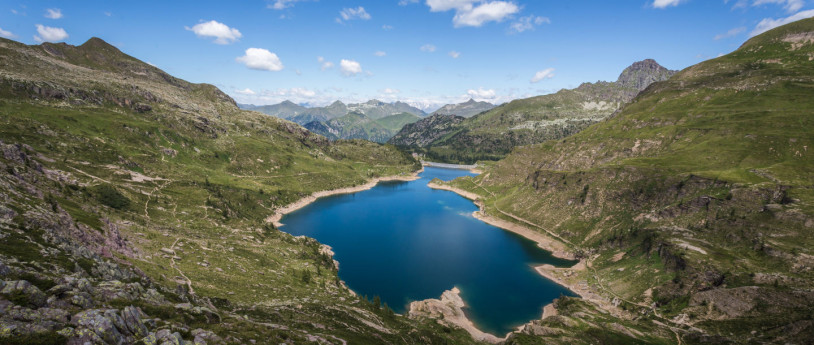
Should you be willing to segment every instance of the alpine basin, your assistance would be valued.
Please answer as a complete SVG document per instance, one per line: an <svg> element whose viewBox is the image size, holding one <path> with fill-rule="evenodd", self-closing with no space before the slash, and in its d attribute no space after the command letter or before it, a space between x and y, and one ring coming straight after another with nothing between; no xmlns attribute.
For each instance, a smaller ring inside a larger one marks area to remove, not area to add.
<svg viewBox="0 0 814 345"><path fill-rule="evenodd" d="M574 296L572 292L538 274L534 269L535 265L550 264L560 267L574 265L573 261L558 259L541 249L533 242L515 234L487 224L472 217L477 208L471 201L452 192L430 189L426 184L435 177L446 181L461 176L473 176L469 171L427 167L418 180L407 182L382 182L370 190L322 198L282 218L282 230L294 235L305 235L331 246L340 265L339 275L355 293L372 297L377 296L397 312L404 313L410 301L439 297L443 291L457 286L466 305L465 313L480 330L501 336L528 321L540 317L544 306L561 295Z"/></svg>

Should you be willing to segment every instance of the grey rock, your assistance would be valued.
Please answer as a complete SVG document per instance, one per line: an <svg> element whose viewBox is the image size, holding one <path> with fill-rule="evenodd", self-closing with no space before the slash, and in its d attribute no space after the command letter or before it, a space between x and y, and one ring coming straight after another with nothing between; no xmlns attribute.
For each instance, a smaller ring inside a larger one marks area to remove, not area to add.
<svg viewBox="0 0 814 345"><path fill-rule="evenodd" d="M94 309L80 312L73 317L71 321L79 330L81 332L85 329L90 330L105 342L109 344L123 344L127 342L126 337L117 328L115 323L105 315L105 311ZM84 331L82 334L86 334Z"/></svg>
<svg viewBox="0 0 814 345"><path fill-rule="evenodd" d="M19 280L17 281L7 281L0 293L7 297L13 295L24 296L28 303L36 307L41 307L46 303L47 299L45 294L38 288L32 285L26 280Z"/></svg>
<svg viewBox="0 0 814 345"><path fill-rule="evenodd" d="M46 291L50 295L54 295L59 296L71 290L71 287L67 285L59 284L58 284Z"/></svg>
<svg viewBox="0 0 814 345"><path fill-rule="evenodd" d="M129 306L122 309L121 316L124 321L129 332L137 338L141 338L147 336L148 332L147 328L142 320L144 314L138 307Z"/></svg>
<svg viewBox="0 0 814 345"><path fill-rule="evenodd" d="M167 329L163 329L156 332L157 344L164 345L184 345L184 341L178 332L172 332Z"/></svg>
<svg viewBox="0 0 814 345"><path fill-rule="evenodd" d="M72 304L77 306L83 309L88 309L93 307L94 303L91 299L89 294L85 293L80 293L72 296L70 301Z"/></svg>

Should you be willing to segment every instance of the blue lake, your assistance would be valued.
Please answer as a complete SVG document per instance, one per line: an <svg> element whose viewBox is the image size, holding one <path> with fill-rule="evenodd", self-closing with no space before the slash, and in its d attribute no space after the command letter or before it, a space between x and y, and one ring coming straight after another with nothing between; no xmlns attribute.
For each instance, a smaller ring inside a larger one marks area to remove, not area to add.
<svg viewBox="0 0 814 345"><path fill-rule="evenodd" d="M465 312L480 330L501 336L528 321L540 317L544 306L562 294L572 296L572 292L540 276L532 267L546 263L558 266L572 266L574 262L555 258L532 242L518 235L484 223L470 216L477 208L473 202L452 192L430 189L426 184L434 178L450 180L460 176L473 176L468 171L426 167L419 180L408 182L382 182L372 189L356 193L326 197L283 217L281 230L296 235L305 235L331 246L340 265L339 275L355 293L372 297L377 295L397 312L404 313L410 301L439 297L443 291L458 287L467 306Z"/></svg>

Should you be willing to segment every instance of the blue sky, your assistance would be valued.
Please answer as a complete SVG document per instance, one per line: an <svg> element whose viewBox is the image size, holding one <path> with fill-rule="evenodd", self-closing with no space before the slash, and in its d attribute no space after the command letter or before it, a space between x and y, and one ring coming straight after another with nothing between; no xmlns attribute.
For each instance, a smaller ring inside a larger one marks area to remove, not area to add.
<svg viewBox="0 0 814 345"><path fill-rule="evenodd" d="M96 35L129 54L188 81L213 83L242 103L271 104L287 99L320 106L334 101L357 102L375 98L386 101L400 100L432 108L443 104L465 101L470 97L495 103L574 87L585 81L613 80L632 62L651 57L670 69L680 69L733 50L752 35L785 22L814 16L811 0L622 0L618 1L492 0L338 0L138 1L7 1L0 5L0 35L29 44L52 40L77 45Z"/></svg>

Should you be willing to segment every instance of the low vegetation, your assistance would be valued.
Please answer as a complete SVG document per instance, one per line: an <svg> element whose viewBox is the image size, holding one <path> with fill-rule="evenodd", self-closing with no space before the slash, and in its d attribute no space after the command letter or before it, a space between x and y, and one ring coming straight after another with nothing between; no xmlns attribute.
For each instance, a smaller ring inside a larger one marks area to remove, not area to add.
<svg viewBox="0 0 814 345"><path fill-rule="evenodd" d="M814 180L814 161L807 150L814 145L814 98L810 97L814 88L814 46L809 38L814 29L814 19L807 19L775 29L752 39L730 54L687 68L666 81L653 84L613 117L564 139L516 149L507 158L490 166L483 175L455 180L451 185L482 196L488 214L515 222L522 219L562 238L575 254L587 263L588 268L559 276L565 282L589 287L626 320L635 320L638 328L650 323L663 324L677 342L756 343L806 343L814 334L814 325L811 321L814 244L810 235L814 226L814 197L810 188ZM617 334L623 332L638 342L649 342L647 334L610 330L606 342L634 342Z"/></svg>

